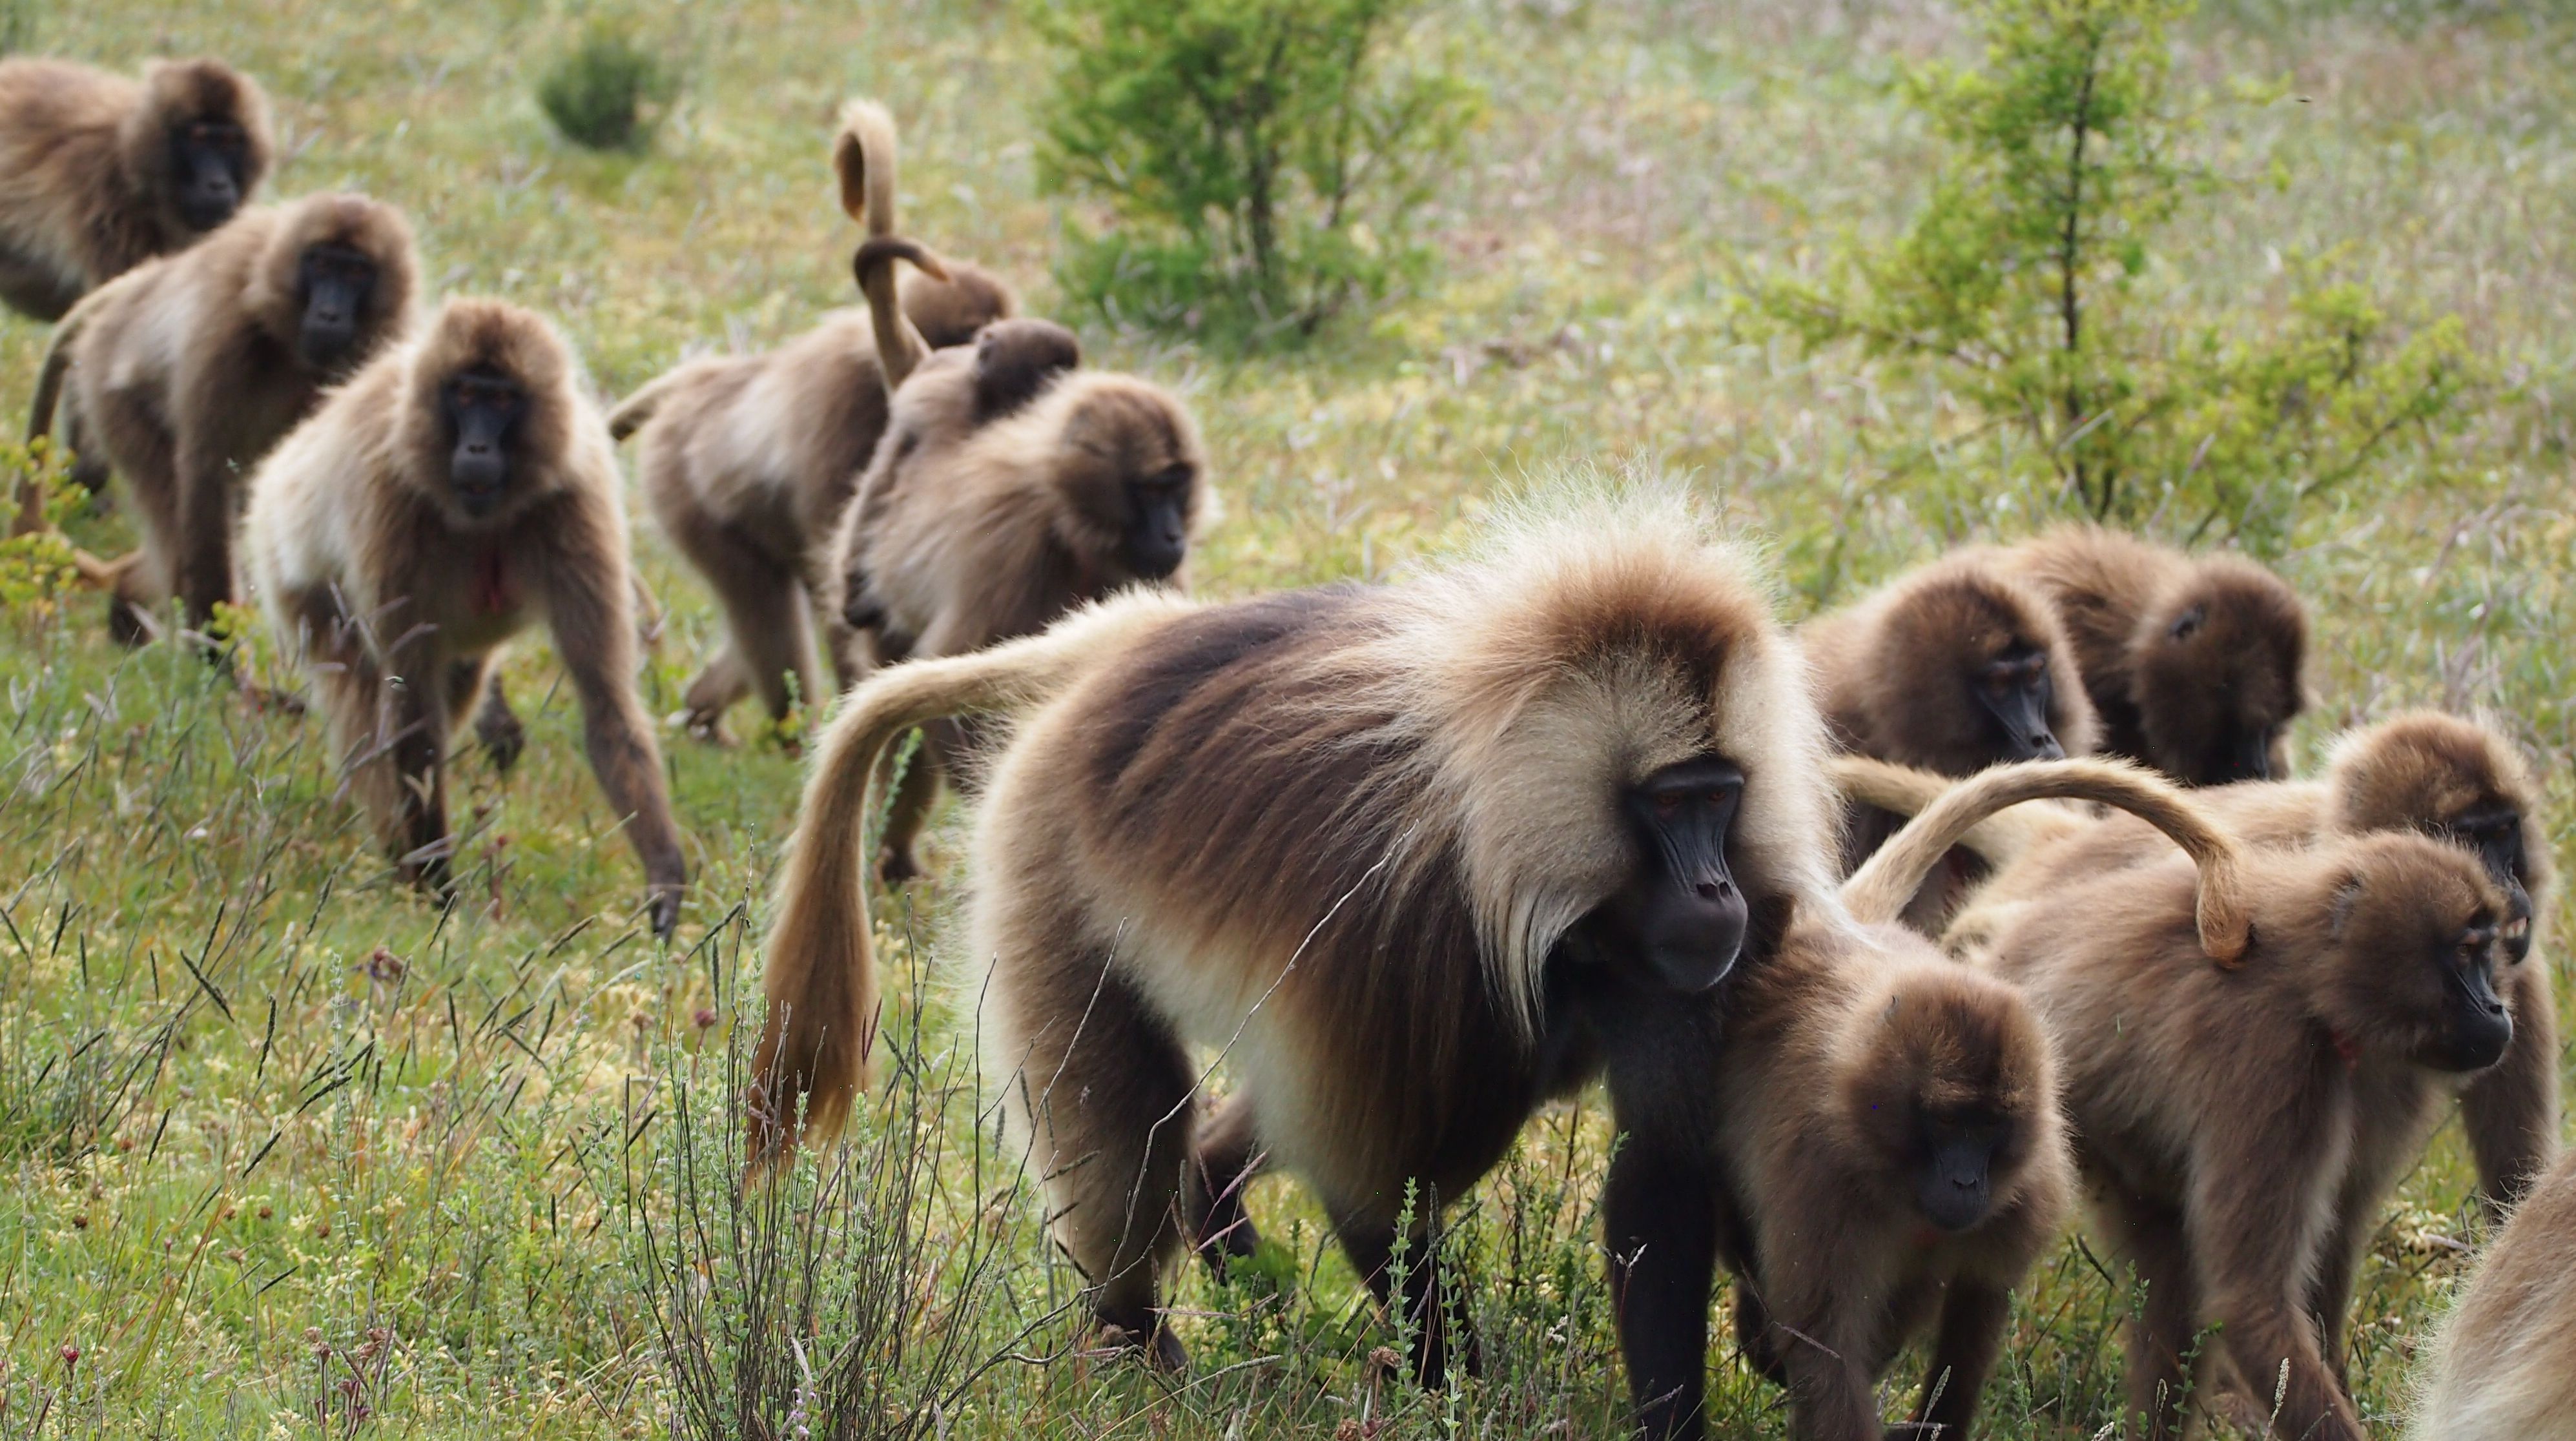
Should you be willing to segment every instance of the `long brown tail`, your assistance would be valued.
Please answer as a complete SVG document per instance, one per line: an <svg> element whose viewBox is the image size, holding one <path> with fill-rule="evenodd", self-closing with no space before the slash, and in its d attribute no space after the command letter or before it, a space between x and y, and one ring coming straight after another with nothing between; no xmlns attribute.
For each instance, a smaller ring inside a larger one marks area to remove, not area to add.
<svg viewBox="0 0 2576 1441"><path fill-rule="evenodd" d="M854 276L870 308L880 372L890 397L928 353L928 345L900 304L896 261L908 261L936 279L948 279L948 272L936 254L914 241L895 236L880 236L864 241L853 257Z"/></svg>
<svg viewBox="0 0 2576 1441"><path fill-rule="evenodd" d="M2026 801L2051 798L2095 801L2137 814L2171 838L2200 868L2196 918L2204 952L2225 966L2239 963L2251 939L2252 920L2242 845L2218 827L2179 789L2139 767L2100 758L1996 766L1945 789L1844 883L1841 896L1854 917L1872 925L1894 922L1937 860L1989 815Z"/></svg>
<svg viewBox="0 0 2576 1441"><path fill-rule="evenodd" d="M846 105L832 156L845 212L865 226L868 238L853 259L854 274L871 310L881 372L890 395L917 366L929 348L899 304L894 260L908 260L936 278L946 279L946 269L924 247L896 240L897 132L891 114L879 102L856 98Z"/></svg>
<svg viewBox="0 0 2576 1441"><path fill-rule="evenodd" d="M1860 755L1836 755L1827 760L1828 777L1847 800L1907 817L1918 815L1959 783L1955 777ZM2022 854L2089 823L2089 818L2054 808L2024 806L1991 815L1963 833L1958 843L1996 867L2010 862Z"/></svg>
<svg viewBox="0 0 2576 1441"><path fill-rule="evenodd" d="M803 1135L818 1140L838 1133L866 1075L878 1018L862 848L871 779L883 751L911 728L936 718L1025 708L1052 696L1141 631L1186 607L1186 602L1164 595L1135 595L1074 614L1043 633L959 657L910 662L893 667L852 690L825 732L811 769L779 889L763 981L770 1012L754 1064L749 1110L755 1169L795 1142L789 1130L798 1096L806 1097Z"/></svg>
<svg viewBox="0 0 2576 1441"><path fill-rule="evenodd" d="M842 207L852 220L862 223L872 237L893 234L895 227L897 130L888 108L873 99L854 98L844 105L841 128L835 138L832 161L839 183Z"/></svg>
<svg viewBox="0 0 2576 1441"><path fill-rule="evenodd" d="M104 286L84 297L57 323L44 356L31 405L26 437L31 442L50 435L74 345L110 288ZM40 532L47 528L42 491L31 477L21 483L16 494L17 510L11 533L18 536Z"/></svg>

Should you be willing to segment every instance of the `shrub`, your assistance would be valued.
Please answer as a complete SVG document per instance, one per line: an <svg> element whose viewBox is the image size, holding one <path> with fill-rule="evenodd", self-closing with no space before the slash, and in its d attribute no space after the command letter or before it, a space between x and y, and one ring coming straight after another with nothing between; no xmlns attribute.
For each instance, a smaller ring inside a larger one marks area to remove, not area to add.
<svg viewBox="0 0 2576 1441"><path fill-rule="evenodd" d="M2066 505L2099 520L2135 521L2160 512L2199 532L2218 525L2260 549L2280 544L2303 502L2383 464L2391 440L2414 430L2453 435L2464 422L2460 398L2481 370L2453 317L2403 330L2361 287L2333 282L2329 263L2310 257L2290 263L2291 289L2276 315L2195 312L2154 248L2188 200L2215 187L2179 157L2193 123L2173 94L2168 30L2189 11L2189 0L1974 0L1986 44L1982 69L1923 68L1906 77L1905 94L1948 148L1922 212L1893 244L1876 252L1848 243L1823 282L1774 278L1748 287L1753 313L1812 347L1856 340L1868 354L1929 370L1975 414L1983 434L2008 433L2030 444L1997 446L1999 465L2042 469Z"/></svg>
<svg viewBox="0 0 2576 1441"><path fill-rule="evenodd" d="M0 612L17 619L47 624L56 618L78 582L73 550L60 528L66 518L89 499L71 478L65 456L42 437L22 445L0 441L0 495L7 496L9 519L0 538ZM19 520L19 512L32 501L40 524Z"/></svg>
<svg viewBox="0 0 2576 1441"><path fill-rule="evenodd" d="M1374 301L1422 278L1430 259L1416 232L1440 172L1454 162L1481 98L1467 83L1397 53L1419 0L1028 0L1039 30L1060 56L1050 92L1041 103L1040 180L1048 191L1099 201L1115 219L1104 234L1075 225L1057 276L1067 295L1109 317L1240 344L1308 333L1355 302Z"/></svg>
<svg viewBox="0 0 2576 1441"><path fill-rule="evenodd" d="M668 102L675 87L665 65L625 33L594 26L576 49L556 61L542 77L537 95L542 108L565 138L590 149L640 151L649 146L659 108Z"/></svg>

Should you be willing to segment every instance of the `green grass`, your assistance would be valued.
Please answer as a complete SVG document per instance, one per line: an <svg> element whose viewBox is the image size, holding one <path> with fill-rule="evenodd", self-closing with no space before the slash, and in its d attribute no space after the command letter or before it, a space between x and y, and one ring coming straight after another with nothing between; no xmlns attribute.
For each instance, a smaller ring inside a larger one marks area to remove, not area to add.
<svg viewBox="0 0 2576 1441"><path fill-rule="evenodd" d="M763 895L797 795L792 758L665 741L696 880L679 946L657 948L637 924L640 879L580 760L576 718L541 642L510 664L535 742L518 774L461 765L465 903L446 916L394 886L340 797L315 723L246 709L191 661L111 650L86 602L63 624L18 623L0 652L0 1435L584 1437L663 1434L678 1403L663 1337L694 1295L717 1339L760 1305L816 1304L828 1339L868 1312L863 1256L906 1258L904 1326L990 1368L945 1369L915 1344L865 1369L897 1398L952 1380L929 1432L963 1436L1618 1435L1621 1396L1591 1215L1606 1142L1596 1103L1550 1110L1465 1218L1493 1375L1453 1396L1420 1396L1369 1359L1388 1343L1293 1185L1266 1182L1254 1209L1276 1247L1224 1289L1191 1275L1177 1293L1198 1366L1186 1384L1069 1351L1074 1278L1041 1238L1034 1198L977 1105L968 1008L939 983L940 886L885 917L908 1051L826 1211L796 1242L817 1266L746 1283L765 1223L735 1216L725 1121ZM1846 228L1883 233L1913 200L1927 144L1887 89L1898 59L1963 51L1954 21L1921 0L1452 0L1430 24L1494 101L1437 215L1442 287L1276 358L1230 364L1105 333L1084 336L1101 359L1181 386L1207 429L1225 509L1195 567L1208 594L1386 573L1447 535L1495 489L1572 458L1679 470L1777 543L1793 615L1832 602L1954 541L2028 530L2052 497L1901 479L1890 456L1950 452L1963 422L1941 395L1907 376L1745 344L1727 326L1735 266L1799 265ZM559 316L611 395L698 347L771 344L850 296L824 144L842 96L881 95L905 125L906 228L1018 277L1043 312L1057 219L1034 195L1022 112L1033 51L1005 5L971 0L637 8L639 38L682 61L683 84L649 156L587 154L554 138L534 101L535 67L578 37L590 11L509 0L205 0L187 7L101 0L38 10L33 46L126 68L147 53L217 51L261 75L279 107L282 194L355 184L409 208L437 285L499 293ZM2429 311L2456 311L2511 376L2471 428L2474 484L2345 494L2303 524L2281 566L2317 605L2319 703L2301 742L2407 702L2492 706L2545 762L2563 861L2571 770L2568 403L2576 377L2576 26L2473 7L2296 6L2239 0L2188 33L2183 70L2199 81L2288 74L2292 99L2214 113L2203 158L2231 177L2181 224L2176 281L2210 301L2263 307L2279 294L2272 254L2343 247L2349 270ZM1984 1434L2086 1438L2114 1409L2124 1293L2072 1239L2022 1299ZM2353 1359L2364 1406L2387 1418L2468 1236L2464 1150L2448 1131L2401 1190L2363 1279ZM648 535L644 567L669 611L644 682L661 714L717 631L706 592ZM1713 1364L1720 1435L1780 1436L1778 1400L1720 1351ZM24 404L44 333L0 319L0 408ZM953 815L933 862L957 859Z"/></svg>

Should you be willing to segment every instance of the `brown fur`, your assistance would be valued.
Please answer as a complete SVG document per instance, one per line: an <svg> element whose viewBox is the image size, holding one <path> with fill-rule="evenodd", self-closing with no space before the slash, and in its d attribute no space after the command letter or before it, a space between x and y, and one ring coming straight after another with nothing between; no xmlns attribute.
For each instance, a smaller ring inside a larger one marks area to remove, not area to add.
<svg viewBox="0 0 2576 1441"><path fill-rule="evenodd" d="M2457 1077L2436 1055L2446 992L2440 964L2472 926L2500 921L2505 899L2470 855L2416 835L2378 834L2325 841L2309 851L2249 850L2247 877L2256 942L2238 970L2199 965L2190 864L2181 856L2061 885L2049 904L2026 907L1995 936L1991 967L2024 989L2055 1038L2098 1227L2147 1286L2145 1316L2132 1332L2128 1409L2152 1437L2171 1436L2195 1341L2209 1324L2239 1386L2268 1399L2286 1365L2278 1433L2327 1441L2360 1441L2365 1435L2342 1382L2341 1337L2355 1266L2386 1194L2426 1140Z"/></svg>
<svg viewBox="0 0 2576 1441"><path fill-rule="evenodd" d="M2338 740L2323 780L2240 784L2197 791L2196 807L2249 845L2303 849L2339 837L2390 830L2458 841L2455 825L2474 812L2505 810L2518 818L2521 842L2519 882L2528 894L2534 930L2550 912L2552 878L2538 786L2511 745L2488 724L2429 712L2412 711ZM2483 1197L2492 1215L2511 1203L2556 1154L2560 1121L2556 1019L2550 966L2525 952L2500 977L2518 1021L2506 1059L2458 1087L2463 1121L2478 1163ZM1969 833L1967 844L1988 854L2002 869L1973 898L1943 939L1955 952L1976 953L2017 915L2033 907L2058 904L2067 887L2098 876L2159 861L2172 843L2131 816L2087 817L2030 806ZM1838 776L1903 813L1921 809L1938 782L1862 771L1837 761Z"/></svg>
<svg viewBox="0 0 2576 1441"><path fill-rule="evenodd" d="M273 146L265 96L252 79L213 59L149 62L140 83L66 61L21 58L0 61L0 301L39 320L56 320L85 293L152 257L184 249L204 234L182 214L172 194L171 137L195 122L214 121L239 125L246 141L241 197L246 201L268 169Z"/></svg>
<svg viewBox="0 0 2576 1441"><path fill-rule="evenodd" d="M1035 638L949 660L908 663L856 690L823 741L789 856L769 947L757 1120L773 1144L786 1132L782 1101L809 1095L808 1132L836 1127L858 1085L875 1019L859 840L877 756L909 724L979 706L1032 702L982 805L968 951L993 964L983 1033L1099 1317L1138 1336L1159 1330L1157 1270L1176 1242L1197 1070L1185 1045L1217 1047L1245 1083L1262 1148L1317 1189L1352 1255L1374 1282L1413 1191L1420 1228L1500 1156L1535 1103L1588 1071L1587 1052L1552 1049L1551 961L1561 940L1641 865L1617 807L1634 777L1715 750L1747 774L1730 853L1755 921L1745 966L1802 904L1831 908L1825 801L1815 770L1822 735L1789 646L1733 557L1677 502L1584 505L1513 523L1482 556L1396 587L1324 589L1211 608L1144 593L1097 605Z"/></svg>
<svg viewBox="0 0 2576 1441"><path fill-rule="evenodd" d="M1719 1119L1721 1233L1737 1276L1737 1344L1750 1363L1790 1389L1790 1435L1822 1441L1876 1441L1882 1434L1874 1385L1910 1337L1933 1331L1932 1357L1912 1420L1946 1437L1967 1435L1984 1382L1999 1351L2013 1287L2056 1239L2073 1201L2074 1179L2050 1051L2037 1020L2012 988L1948 961L1916 934L1885 925L1856 938L1845 932L1795 933L1779 957L1752 972L1732 998L1710 1106ZM1978 1225L1956 1234L1933 1227L1916 1201L1913 1119L1927 1108L1983 1111L2011 1129L1992 1161L1993 1208Z"/></svg>
<svg viewBox="0 0 2576 1441"><path fill-rule="evenodd" d="M1073 608L1143 581L1125 561L1130 484L1181 466L1188 470L1185 521L1193 532L1207 510L1207 458L1194 421L1177 398L1147 380L1109 372L1051 369L1044 359L1071 351L1071 336L1038 322L1011 322L1006 346L932 352L893 396L888 431L834 534L830 578L843 620L872 625L871 648L880 661L955 655L1040 629ZM892 881L919 872L913 844L940 773L958 763L954 732L935 730L913 764L884 838L883 872ZM997 419L993 416L996 375L1036 375L1036 394ZM879 350L897 341L880 314ZM1164 580L1185 587L1186 566Z"/></svg>
<svg viewBox="0 0 2576 1441"><path fill-rule="evenodd" d="M887 389L866 313L847 310L774 352L692 361L647 384L613 411L610 428L619 439L640 431L637 470L649 509L674 546L705 576L727 613L728 643L693 679L684 693L692 731L713 737L725 710L755 690L773 720L785 719L795 698L814 708L826 699L815 654L818 631L841 689L855 682L867 664L837 605L824 604L823 548L887 426ZM968 345L987 324L1015 313L1018 301L1007 285L982 269L957 262L942 280L918 273L904 277L901 305L930 347ZM874 236L888 234L894 223L895 132L890 116L870 101L850 104L833 151L846 205Z"/></svg>
<svg viewBox="0 0 2576 1441"><path fill-rule="evenodd" d="M1873 1386L1911 1336L1933 1330L1932 1358L1912 1421L1946 1436L1966 1435L2000 1344L2012 1288L2056 1238L2073 1196L2073 1168L2050 1048L2035 1016L2012 988L1945 959L1923 938L1891 924L1898 906L1962 833L1996 811L2042 795L2092 799L2169 818L2190 806L2169 785L2127 765L2080 759L1992 768L1946 791L1841 888L1852 921L1801 917L1775 955L1734 987L1704 1109L1712 1131L1711 1183L1721 1215L1720 1242L1737 1277L1738 1347L1752 1365L1790 1390L1790 1434L1813 1441L1877 1441L1882 1433ZM1985 1210L1955 1231L1936 1226L1922 1198L1933 1123L1997 1126ZM2222 840L2209 847L2200 910L2215 950L2244 944L2234 853ZM1644 1398L1679 1389L1674 1410L1696 1405L1698 1357L1684 1357L1691 1375L1631 1379ZM1646 1399L1649 1435L1674 1430Z"/></svg>
<svg viewBox="0 0 2576 1441"><path fill-rule="evenodd" d="M1999 552L2000 563L2039 587L2056 605L2102 728L2101 749L2145 761L2191 785L2286 775L2285 728L2304 706L2305 609L2294 592L2270 572L2233 556L2195 557L2099 527L2067 527ZM2246 768L2258 753L2265 770L2254 774Z"/></svg>
<svg viewBox="0 0 2576 1441"><path fill-rule="evenodd" d="M235 595L231 551L239 482L317 404L323 392L408 330L418 269L409 227L398 210L360 195L327 194L245 211L200 244L132 270L83 299L58 329L40 381L30 434L47 432L57 394L129 486L143 543L143 560L118 577L112 620L127 639L153 629L148 611L165 595L179 595L191 626L204 627L216 605ZM309 362L298 343L304 308L297 278L306 250L322 243L362 250L377 266L377 278L349 351L326 366Z"/></svg>
<svg viewBox="0 0 2576 1441"><path fill-rule="evenodd" d="M2031 763L1989 769L1967 784L1953 784L1866 758L1836 757L1828 770L1846 793L1916 815L1894 841L1845 882L1844 893L1855 912L1870 920L1895 919L1907 888L1924 868L1926 847L1965 844L1994 825L1992 813L2023 802L2055 798L2092 801L2112 806L2190 854L2200 874L2194 913L2196 938L2205 954L2225 965L2237 962L2252 942L2247 849L2210 819L2197 801L2135 767L2107 760ZM1940 789L1915 795L1909 789L1917 782Z"/></svg>
<svg viewBox="0 0 2576 1441"><path fill-rule="evenodd" d="M1952 776L1966 776L1997 762L2029 758L2032 750L2007 744L1995 717L1977 697L1984 669L2012 654L2043 655L2050 699L2044 717L2061 755L2080 756L2093 752L2098 726L2069 645L2047 598L1982 555L1960 555L1919 568L1853 605L1800 626L1798 635L1815 671L1829 727L1845 751ZM1930 877L1908 912L1908 924L1936 935L1967 887L1984 873L1970 854L1956 851ZM1876 807L1854 806L1847 817L1845 866L1856 869L1901 823L1901 817Z"/></svg>
<svg viewBox="0 0 2576 1441"><path fill-rule="evenodd" d="M2576 1157L2566 1157L2535 1185L2496 1239L2426 1354L2409 1441L2576 1441Z"/></svg>
<svg viewBox="0 0 2576 1441"><path fill-rule="evenodd" d="M1967 694L1965 677L2015 649L2044 653L2053 691L2047 720L2066 755L2086 755L2093 749L2097 724L2068 640L2046 598L1984 557L1963 554L1919 568L1850 607L1806 623L1797 633L1814 666L1827 720L1839 745L1851 752L1946 775L1966 776L2006 758L1986 732L1993 722Z"/></svg>
<svg viewBox="0 0 2576 1441"><path fill-rule="evenodd" d="M454 843L446 827L444 773L451 741L479 700L491 724L498 691L486 691L502 645L542 619L581 702L589 762L644 865L655 928L668 934L686 877L654 737L638 698L625 518L611 445L563 340L534 314L493 300L449 299L423 335L377 357L280 446L253 478L244 532L248 569L280 639L301 646L353 783L407 875L441 886ZM509 438L510 478L502 507L479 519L463 509L449 478L454 427L440 407L440 387L459 373L479 366L511 377L524 389L526 408Z"/></svg>

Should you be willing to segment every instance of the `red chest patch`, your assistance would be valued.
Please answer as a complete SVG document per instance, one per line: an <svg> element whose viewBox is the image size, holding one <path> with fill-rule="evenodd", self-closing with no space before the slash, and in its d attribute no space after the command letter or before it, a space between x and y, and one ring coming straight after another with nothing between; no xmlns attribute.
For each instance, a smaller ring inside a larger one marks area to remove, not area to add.
<svg viewBox="0 0 2576 1441"><path fill-rule="evenodd" d="M475 612L484 615L501 615L512 609L514 602L504 549L496 547L481 556L477 562L473 581L472 602Z"/></svg>

